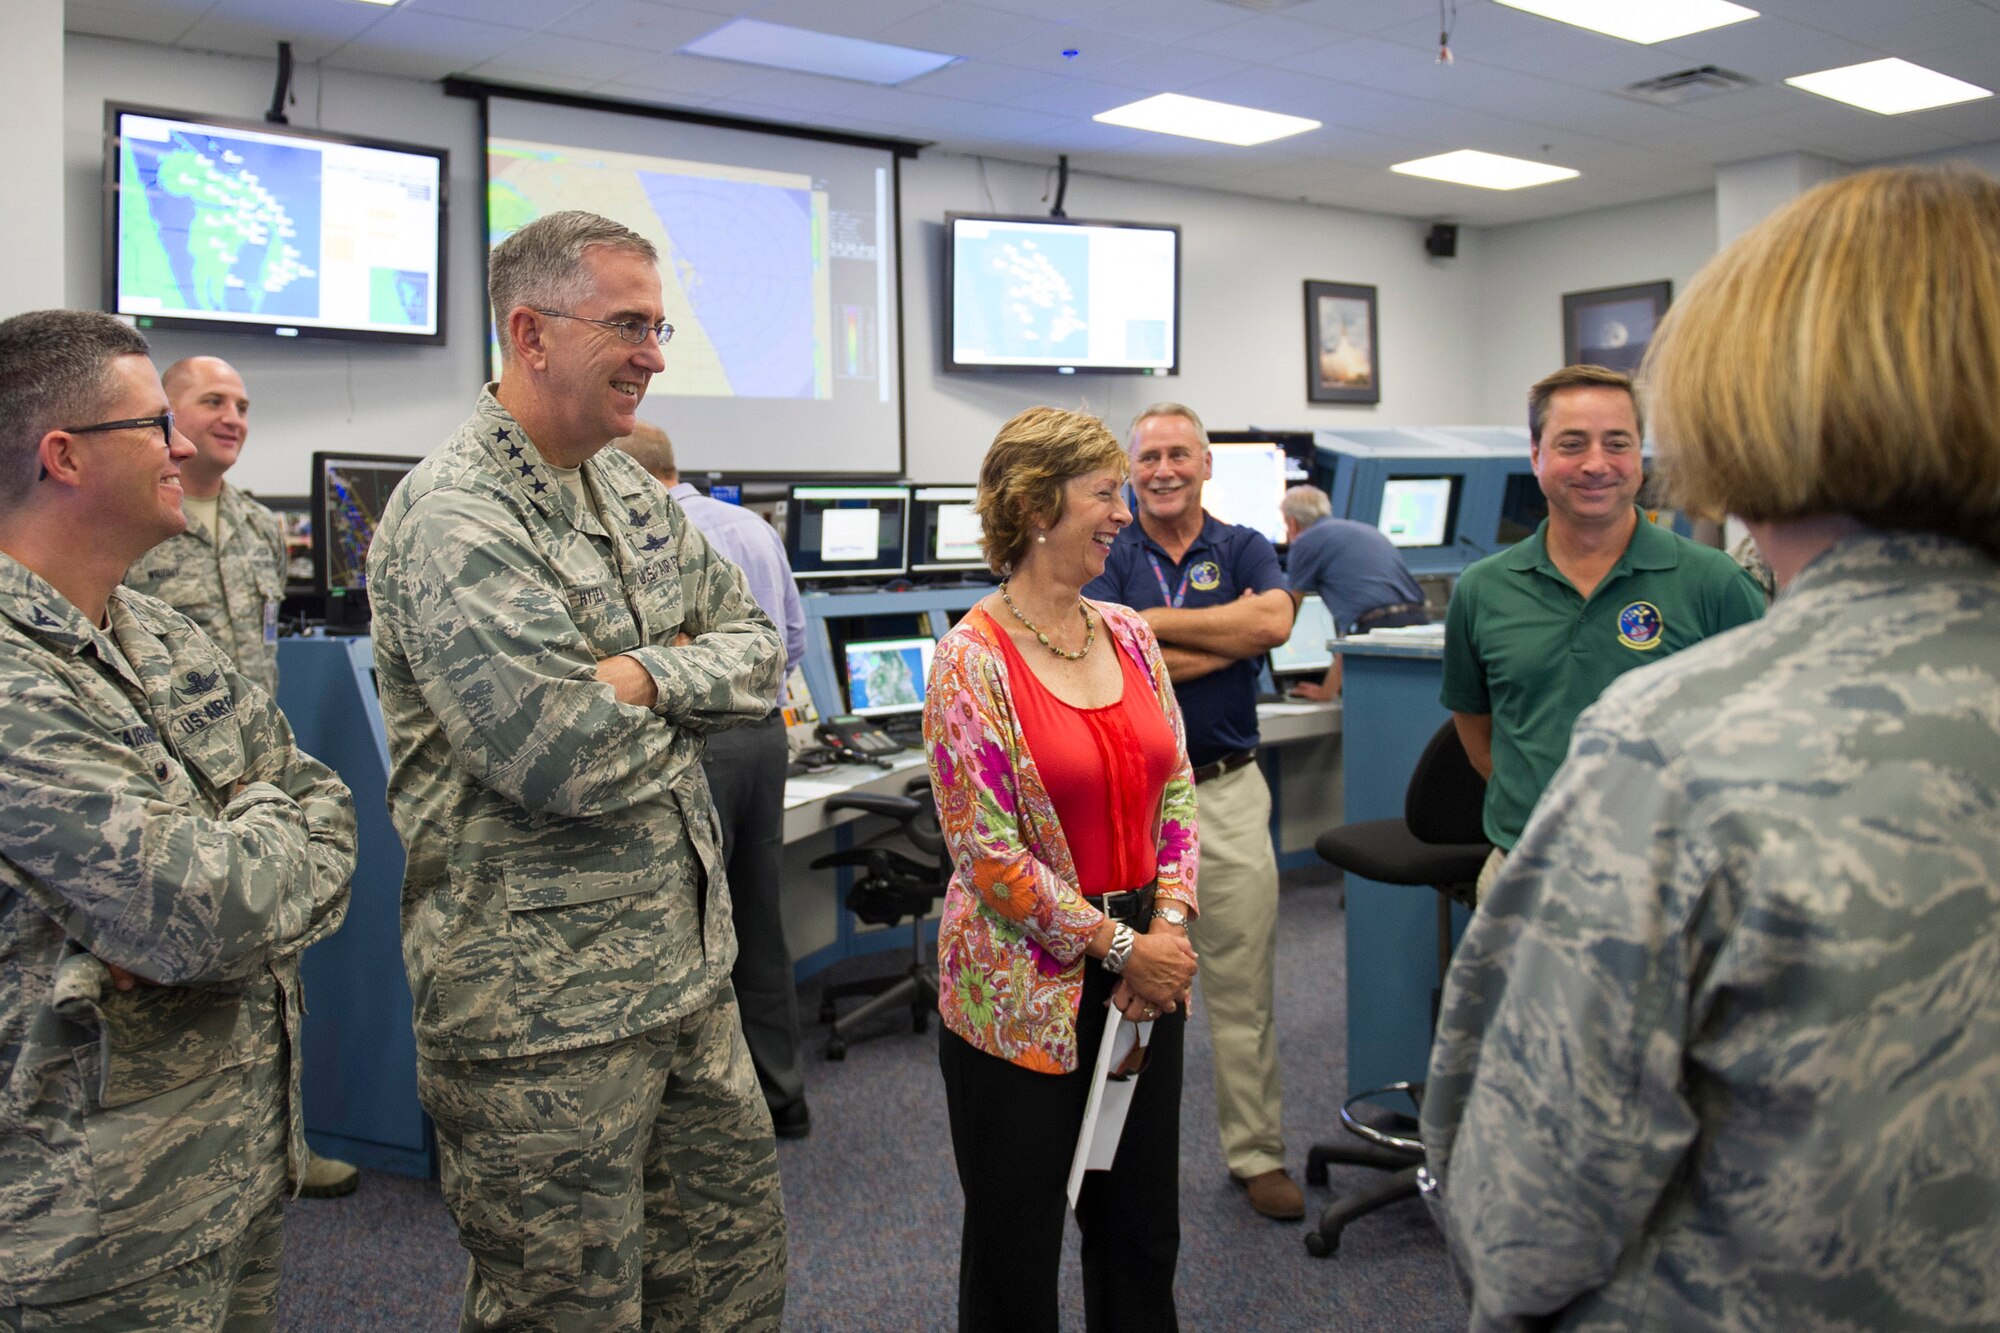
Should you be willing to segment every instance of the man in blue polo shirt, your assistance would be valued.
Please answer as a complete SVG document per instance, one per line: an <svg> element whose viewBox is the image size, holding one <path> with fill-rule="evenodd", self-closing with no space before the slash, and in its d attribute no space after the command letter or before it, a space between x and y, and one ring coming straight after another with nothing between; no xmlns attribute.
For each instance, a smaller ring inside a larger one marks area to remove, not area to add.
<svg viewBox="0 0 2000 1333"><path fill-rule="evenodd" d="M1133 423L1129 445L1139 521L1118 533L1103 574L1084 588L1086 595L1140 609L1158 637L1186 721L1187 747L1198 787L1200 912L1189 933L1201 957L1200 983L1212 1040L1221 1137L1228 1166L1258 1212L1285 1221L1304 1216L1303 1193L1285 1170L1280 1117L1280 1085L1273 1012L1278 875L1269 831L1272 797L1254 757L1258 736L1255 701L1258 659L1290 634L1294 608L1274 548L1261 533L1217 520L1202 510L1200 493L1212 467L1206 432L1192 409L1161 402L1143 410Z"/></svg>
<svg viewBox="0 0 2000 1333"><path fill-rule="evenodd" d="M1308 484L1287 489L1279 505L1289 544L1286 573L1295 604L1310 594L1318 594L1331 616L1337 633L1343 636L1377 629L1429 623L1423 593L1390 539L1375 525L1331 517L1331 502L1325 491ZM1304 682L1295 689L1297 697L1321 701L1339 697L1342 665L1337 655L1321 683Z"/></svg>
<svg viewBox="0 0 2000 1333"><path fill-rule="evenodd" d="M1496 849L1478 883L1482 895L1521 833L1536 802L1565 757L1574 721L1618 675L1763 615L1762 591L1728 556L1644 520L1635 504L1642 480L1640 412L1630 377L1599 366L1567 366L1530 389L1531 460L1550 513L1532 536L1465 569L1448 608L1442 693L1473 765L1488 779L1484 809L1485 833Z"/></svg>

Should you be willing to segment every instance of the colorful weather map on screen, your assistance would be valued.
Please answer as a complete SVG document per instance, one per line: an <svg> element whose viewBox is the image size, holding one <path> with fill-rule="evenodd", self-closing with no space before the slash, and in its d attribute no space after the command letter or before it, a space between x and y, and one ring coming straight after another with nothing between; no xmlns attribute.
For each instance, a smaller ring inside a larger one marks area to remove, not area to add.
<svg viewBox="0 0 2000 1333"><path fill-rule="evenodd" d="M119 117L116 310L125 315L430 336L439 330L436 284L442 183L439 158L433 155L124 112Z"/></svg>
<svg viewBox="0 0 2000 1333"><path fill-rule="evenodd" d="M844 309L838 343L830 292L828 195L804 174L564 147L495 138L488 145L490 245L538 217L565 209L582 209L616 219L652 241L659 253L666 317L676 328L665 371L653 378L649 393L756 398L824 399L832 397L836 361L873 350L873 329L858 327ZM842 374L873 373L871 366L841 366Z"/></svg>

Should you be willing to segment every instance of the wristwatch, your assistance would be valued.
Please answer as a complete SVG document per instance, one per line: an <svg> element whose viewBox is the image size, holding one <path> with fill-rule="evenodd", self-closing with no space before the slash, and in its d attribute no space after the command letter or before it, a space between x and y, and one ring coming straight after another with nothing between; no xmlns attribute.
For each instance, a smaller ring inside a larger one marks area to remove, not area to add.
<svg viewBox="0 0 2000 1333"><path fill-rule="evenodd" d="M1129 926L1117 922L1114 926L1114 934L1109 948L1101 961L1106 970L1115 975L1123 973L1131 956L1137 937Z"/></svg>
<svg viewBox="0 0 2000 1333"><path fill-rule="evenodd" d="M1152 919L1165 920L1170 924L1178 927L1185 931L1189 926L1189 918L1185 912L1176 907L1168 906L1154 907L1149 914Z"/></svg>

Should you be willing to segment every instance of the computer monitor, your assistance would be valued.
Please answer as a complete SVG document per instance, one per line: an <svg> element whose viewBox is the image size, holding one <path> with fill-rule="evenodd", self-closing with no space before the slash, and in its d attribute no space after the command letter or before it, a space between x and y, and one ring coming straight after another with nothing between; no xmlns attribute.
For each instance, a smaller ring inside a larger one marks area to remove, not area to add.
<svg viewBox="0 0 2000 1333"><path fill-rule="evenodd" d="M1292 631L1286 642L1269 652L1269 665L1275 679L1322 674L1333 664L1333 654L1327 645L1339 635L1332 614L1317 594L1307 594L1299 604Z"/></svg>
<svg viewBox="0 0 2000 1333"><path fill-rule="evenodd" d="M1284 544L1286 531L1279 508L1287 485L1287 464L1285 448L1275 441L1210 444L1211 476L1202 488L1203 507L1220 520L1253 528L1275 544Z"/></svg>
<svg viewBox="0 0 2000 1333"><path fill-rule="evenodd" d="M910 572L985 571L988 567L981 549L982 524L974 508L977 493L975 487L917 486L912 493Z"/></svg>
<svg viewBox="0 0 2000 1333"><path fill-rule="evenodd" d="M1377 526L1395 546L1406 548L1448 547L1454 539L1461 477L1453 475L1391 477L1384 481Z"/></svg>
<svg viewBox="0 0 2000 1333"><path fill-rule="evenodd" d="M899 576L907 572L906 535L911 489L901 485L796 485L791 488L787 510L787 550L795 578L816 580Z"/></svg>
<svg viewBox="0 0 2000 1333"><path fill-rule="evenodd" d="M1548 503L1536 477L1532 472L1509 473L1505 481L1495 542L1502 545L1513 545L1531 536L1548 514Z"/></svg>
<svg viewBox="0 0 2000 1333"><path fill-rule="evenodd" d="M328 622L337 621L335 601L365 593L367 584L366 559L378 522L396 486L422 460L410 457L318 452L312 455L312 496L311 527L315 590L328 598Z"/></svg>
<svg viewBox="0 0 2000 1333"><path fill-rule="evenodd" d="M926 635L901 638L851 641L843 647L848 711L855 716L878 718L919 713L923 709L927 680L937 642Z"/></svg>

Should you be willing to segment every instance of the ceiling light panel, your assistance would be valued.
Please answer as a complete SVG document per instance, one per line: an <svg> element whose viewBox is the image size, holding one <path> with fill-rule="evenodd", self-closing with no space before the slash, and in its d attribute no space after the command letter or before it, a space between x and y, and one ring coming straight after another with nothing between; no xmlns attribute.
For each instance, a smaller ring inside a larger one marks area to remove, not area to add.
<svg viewBox="0 0 2000 1333"><path fill-rule="evenodd" d="M737 19L680 48L687 54L888 86L896 85L960 61L960 56L841 36L750 19Z"/></svg>
<svg viewBox="0 0 2000 1333"><path fill-rule="evenodd" d="M1127 104L1093 115L1096 122L1238 146L1254 146L1319 128L1321 121L1179 94L1164 93Z"/></svg>
<svg viewBox="0 0 2000 1333"><path fill-rule="evenodd" d="M1581 174L1574 169L1475 150L1466 149L1392 165L1390 171L1401 174L1495 190L1512 190L1577 178Z"/></svg>
<svg viewBox="0 0 2000 1333"><path fill-rule="evenodd" d="M1992 96L1992 91L1898 58L1889 58L1787 78L1784 82L1805 91L1885 115L1893 115L1968 102Z"/></svg>
<svg viewBox="0 0 2000 1333"><path fill-rule="evenodd" d="M1756 18L1760 12L1725 0L1605 0L1497 0L1507 7L1640 44L1654 44Z"/></svg>

